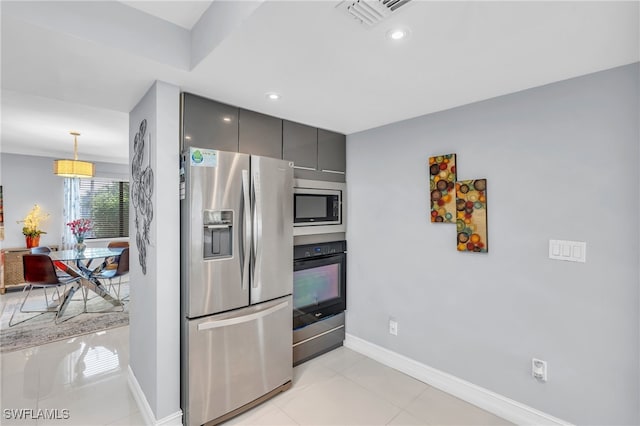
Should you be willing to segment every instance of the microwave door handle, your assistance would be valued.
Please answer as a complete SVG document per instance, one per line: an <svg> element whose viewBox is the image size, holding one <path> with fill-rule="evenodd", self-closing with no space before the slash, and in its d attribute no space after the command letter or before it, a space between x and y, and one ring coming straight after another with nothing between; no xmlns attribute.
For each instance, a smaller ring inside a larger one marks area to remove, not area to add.
<svg viewBox="0 0 640 426"><path fill-rule="evenodd" d="M243 210L244 216L242 242L243 246L241 251L243 254L241 265L241 287L244 291L248 288L249 272L251 237L251 222L249 176L248 170L242 170L242 186L244 203Z"/></svg>

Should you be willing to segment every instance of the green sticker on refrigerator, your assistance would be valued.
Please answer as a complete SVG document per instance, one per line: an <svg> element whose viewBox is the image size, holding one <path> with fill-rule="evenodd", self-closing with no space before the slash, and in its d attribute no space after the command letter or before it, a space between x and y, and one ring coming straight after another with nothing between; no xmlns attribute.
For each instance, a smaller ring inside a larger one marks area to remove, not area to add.
<svg viewBox="0 0 640 426"><path fill-rule="evenodd" d="M217 167L217 151L215 150L205 149L190 147L189 151L190 157L190 165L198 167Z"/></svg>

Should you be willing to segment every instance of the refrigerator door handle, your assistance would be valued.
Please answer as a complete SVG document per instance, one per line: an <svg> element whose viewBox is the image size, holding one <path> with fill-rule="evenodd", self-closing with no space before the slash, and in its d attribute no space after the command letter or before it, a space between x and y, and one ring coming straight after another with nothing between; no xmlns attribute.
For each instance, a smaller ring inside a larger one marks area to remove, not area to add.
<svg viewBox="0 0 640 426"><path fill-rule="evenodd" d="M204 331L212 329L231 326L256 320L267 316L282 309L286 309L289 305L288 300L279 304L263 310L247 315L240 316L232 318L228 318L223 320L211 321L199 324L197 327L198 331Z"/></svg>
<svg viewBox="0 0 640 426"><path fill-rule="evenodd" d="M245 291L248 287L251 242L252 236L251 237L252 228L251 221L249 179L249 174L248 170L242 170L242 184L244 204L243 208L244 212L243 229L243 245L242 250L243 254L241 276L241 288Z"/></svg>
<svg viewBox="0 0 640 426"><path fill-rule="evenodd" d="M253 246L254 254L252 259L253 263L252 284L252 288L259 288L259 280L256 275L256 271L261 271L262 254L261 250L262 226L262 195L260 177L259 172L255 172L253 176L253 184L252 186L254 194L253 204L254 212L253 219L254 223L253 236Z"/></svg>

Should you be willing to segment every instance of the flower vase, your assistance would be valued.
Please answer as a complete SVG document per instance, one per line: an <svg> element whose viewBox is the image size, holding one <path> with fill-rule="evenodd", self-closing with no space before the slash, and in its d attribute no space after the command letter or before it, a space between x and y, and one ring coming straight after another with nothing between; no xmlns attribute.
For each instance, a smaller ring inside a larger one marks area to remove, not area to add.
<svg viewBox="0 0 640 426"><path fill-rule="evenodd" d="M39 245L40 236L39 235L37 236L25 236L26 243L26 247L29 248L38 247Z"/></svg>
<svg viewBox="0 0 640 426"><path fill-rule="evenodd" d="M75 246L75 250L79 253L81 253L85 250L86 246L86 244L82 241L84 240L78 240Z"/></svg>

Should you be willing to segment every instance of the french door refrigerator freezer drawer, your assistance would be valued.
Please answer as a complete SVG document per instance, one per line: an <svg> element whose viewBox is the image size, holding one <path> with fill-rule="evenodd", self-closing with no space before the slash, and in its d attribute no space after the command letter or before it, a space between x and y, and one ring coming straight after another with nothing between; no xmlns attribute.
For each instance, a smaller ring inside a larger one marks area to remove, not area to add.
<svg viewBox="0 0 640 426"><path fill-rule="evenodd" d="M257 399L292 380L292 296L285 297L225 313L189 321L188 328L188 384L185 389L188 393L185 420L186 425L201 425L218 418Z"/></svg>

